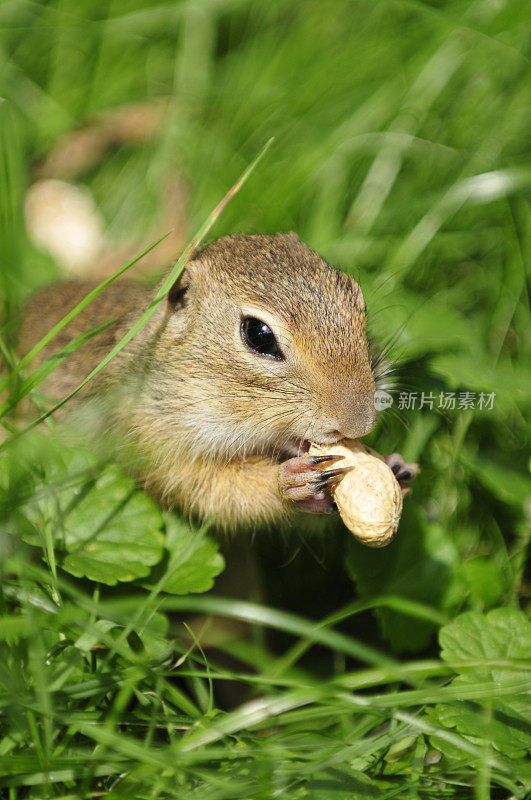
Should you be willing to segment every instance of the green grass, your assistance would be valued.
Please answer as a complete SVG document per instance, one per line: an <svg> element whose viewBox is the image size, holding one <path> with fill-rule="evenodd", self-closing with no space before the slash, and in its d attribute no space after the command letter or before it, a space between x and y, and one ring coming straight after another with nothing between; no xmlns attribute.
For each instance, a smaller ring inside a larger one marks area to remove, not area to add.
<svg viewBox="0 0 531 800"><path fill-rule="evenodd" d="M398 451L423 467L412 498L407 501L399 536L385 551L370 551L350 540L338 524L319 532L311 526L254 537L251 544L262 566L263 598L255 602L205 595L224 566L217 543L204 531L158 509L120 469L79 446L65 445L48 417L49 436L34 430L16 436L0 448L1 569L0 644L0 796L7 798L147 798L363 800L367 798L523 800L531 795L529 708L531 634L525 566L529 534L530 319L527 271L531 253L529 7L525 0L435 2L359 0L259 3L254 0L211 0L165 3L63 0L45 3L4 0L0 9L0 282L5 311L1 345L16 397L29 393L43 417L51 407L38 393L39 370L12 357L16 310L31 290L59 276L58 267L27 240L21 209L36 163L65 135L110 108L158 97L170 97L163 130L149 142L117 146L79 178L92 192L116 242L153 231L167 174L177 174L185 201L182 237L190 240L271 136L276 140L208 233L295 230L309 245L359 279L368 302L370 334L399 361L394 413L384 413L370 441L382 452ZM216 650L203 649L183 622L193 613L223 616L229 633L243 619L251 637L222 641ZM496 393L493 410L438 410L440 392ZM401 391L433 394L434 408L396 411Z"/></svg>

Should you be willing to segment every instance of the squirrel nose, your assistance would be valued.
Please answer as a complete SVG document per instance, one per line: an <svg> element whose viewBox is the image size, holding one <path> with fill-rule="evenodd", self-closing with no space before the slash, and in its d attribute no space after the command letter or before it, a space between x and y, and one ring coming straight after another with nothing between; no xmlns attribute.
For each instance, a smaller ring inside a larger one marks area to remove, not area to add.
<svg viewBox="0 0 531 800"><path fill-rule="evenodd" d="M350 410L350 413L344 414L342 416L339 426L328 434L336 440L345 439L357 439L369 433L374 427L377 417L377 412L373 404L368 404L362 408L357 407L354 411Z"/></svg>
<svg viewBox="0 0 531 800"><path fill-rule="evenodd" d="M365 435L373 429L377 419L377 411L374 400L374 381L370 372L365 375L362 371L356 381L350 380L345 381L339 378L327 385L322 395L322 408L326 413L321 419L321 431L328 431L326 438L327 443L332 443L345 438L350 439L356 439Z"/></svg>
<svg viewBox="0 0 531 800"><path fill-rule="evenodd" d="M362 415L358 416L354 425L351 426L349 430L345 430L344 437L353 439L358 438L367 434L374 428L377 417L376 409L372 408Z"/></svg>

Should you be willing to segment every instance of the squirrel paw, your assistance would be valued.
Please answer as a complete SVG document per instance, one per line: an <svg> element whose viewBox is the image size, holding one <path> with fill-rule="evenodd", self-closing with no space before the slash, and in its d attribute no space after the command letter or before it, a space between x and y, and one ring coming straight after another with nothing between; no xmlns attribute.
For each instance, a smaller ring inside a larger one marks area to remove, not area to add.
<svg viewBox="0 0 531 800"><path fill-rule="evenodd" d="M411 488L408 484L408 482L416 477L420 471L418 465L415 463L405 463L401 455L397 453L395 453L385 457L384 459L386 464L391 468L401 488L403 498L411 492Z"/></svg>
<svg viewBox="0 0 531 800"><path fill-rule="evenodd" d="M330 488L353 468L349 467L330 469L324 469L324 465L329 466L343 457L330 455L318 456L312 456L306 454L299 457L292 458L280 465L278 480L281 497L294 503L301 509L313 513L337 513L337 507L330 494Z"/></svg>

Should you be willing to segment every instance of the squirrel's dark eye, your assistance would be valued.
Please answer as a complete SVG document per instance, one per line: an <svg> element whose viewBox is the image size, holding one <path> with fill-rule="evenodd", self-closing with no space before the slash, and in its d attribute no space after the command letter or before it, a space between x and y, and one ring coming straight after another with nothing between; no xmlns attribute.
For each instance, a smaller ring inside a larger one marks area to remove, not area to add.
<svg viewBox="0 0 531 800"><path fill-rule="evenodd" d="M256 318L252 317L243 317L241 324L241 332L242 338L249 348L262 355L282 361L284 357L275 336L267 324Z"/></svg>

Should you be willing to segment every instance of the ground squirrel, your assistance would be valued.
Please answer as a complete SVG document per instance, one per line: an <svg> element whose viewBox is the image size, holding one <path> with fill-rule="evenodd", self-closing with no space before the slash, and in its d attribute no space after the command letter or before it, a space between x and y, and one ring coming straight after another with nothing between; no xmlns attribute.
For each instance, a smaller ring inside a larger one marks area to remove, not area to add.
<svg viewBox="0 0 531 800"><path fill-rule="evenodd" d="M133 470L148 492L165 506L181 508L203 519L213 517L219 526L227 528L275 521L299 509L314 512L334 511L329 488L344 472L334 468L332 457L311 457L307 452L310 440L322 444L366 435L375 425L375 381L366 334L365 303L357 282L330 266L293 233L270 235L234 235L219 239L197 250L157 311L137 335L76 398L76 405L96 405L101 432L113 431L122 450L135 453ZM62 362L43 384L43 393L56 402L77 386L148 307L154 294L148 289L116 280L38 355L42 362L78 335L111 318L115 322ZM24 354L95 285L87 283L63 282L38 292L26 306L19 339L19 354ZM388 457L399 481L407 480L416 470L395 455Z"/></svg>

